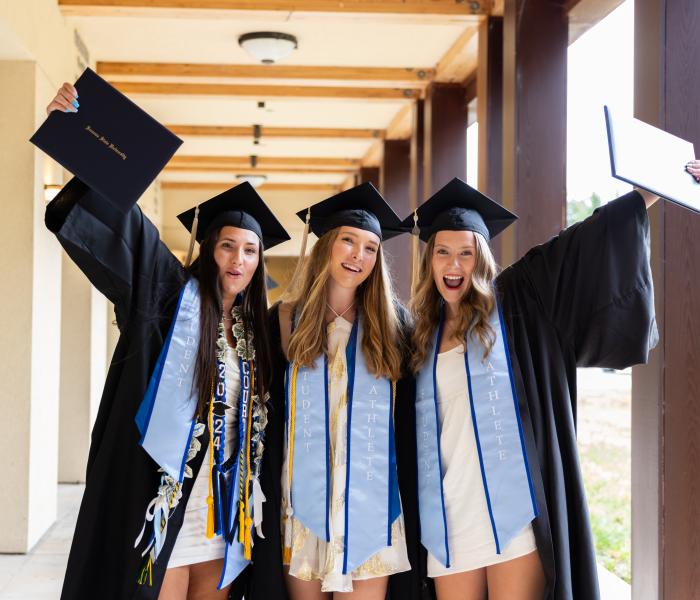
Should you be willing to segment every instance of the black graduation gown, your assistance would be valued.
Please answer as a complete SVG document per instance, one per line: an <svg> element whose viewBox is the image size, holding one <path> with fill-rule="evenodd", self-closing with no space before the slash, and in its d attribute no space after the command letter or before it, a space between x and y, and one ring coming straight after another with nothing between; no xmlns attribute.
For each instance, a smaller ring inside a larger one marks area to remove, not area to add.
<svg viewBox="0 0 700 600"><path fill-rule="evenodd" d="M141 556L144 542L135 550L134 542L142 527L147 505L156 495L160 478L157 465L138 444L140 437L134 419L173 317L179 292L188 277L185 270L162 242L155 227L136 206L124 216L75 177L48 206L45 217L47 227L54 232L66 252L96 287L114 304L120 335L109 369L91 439L86 476L86 484L69 557L61 598L65 600L82 600L89 597L102 600L157 599L170 554L183 521L184 509L195 478L185 480L182 499L169 521L166 542L153 568L153 585L138 585L137 579L144 560ZM202 449L190 463L195 477L206 453Z"/></svg>
<svg viewBox="0 0 700 600"><path fill-rule="evenodd" d="M268 420L261 486L265 495L263 530L265 540L257 541L253 549L253 565L248 568L260 570L265 574L254 578L258 582L253 589L259 597L287 599L287 595L284 586L282 566L281 481L285 439L285 394L284 383L287 361L282 351L279 321L279 302L269 310L269 323L270 341L273 354L273 379L270 391L270 402L268 406ZM412 566L419 564L420 545L418 539L417 489L413 478L413 486L402 486L402 471L415 465L415 450L412 459L410 455L410 435L415 449L415 429L407 430L411 419L399 414L414 412L414 385L412 376L405 376L397 382L395 406L395 427L398 475L408 548L408 556ZM418 570L414 570L400 575L405 584L405 595L399 596L403 600L413 600L420 597L413 592L420 592L423 581ZM401 306L397 306L401 325L402 346L407 347L410 326L407 311ZM399 452L400 447L405 449L403 457ZM406 443L400 443L399 437L406 439Z"/></svg>
<svg viewBox="0 0 700 600"><path fill-rule="evenodd" d="M497 280L497 288L502 305L515 378L520 414L539 513L532 525L547 580L546 598L556 600L597 600L599 595L595 556L576 444L576 367L609 367L619 369L644 362L657 339L649 255L649 235L646 208L641 196L633 191L605 205L587 219L570 227L548 242L532 249L521 259L502 272ZM396 425L414 431L413 439L396 438L409 447L407 453L415 455L415 415L403 414L410 422ZM392 598L400 599L416 593L404 581L392 587ZM403 485L414 490L416 484L415 462L411 473L404 472ZM425 574L425 563L421 560L420 571ZM399 456L405 447L398 447Z"/></svg>

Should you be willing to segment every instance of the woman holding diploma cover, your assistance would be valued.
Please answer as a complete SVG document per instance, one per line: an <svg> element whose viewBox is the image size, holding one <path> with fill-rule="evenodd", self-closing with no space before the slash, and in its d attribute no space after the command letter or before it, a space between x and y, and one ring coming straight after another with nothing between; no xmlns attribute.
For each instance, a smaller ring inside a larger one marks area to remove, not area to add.
<svg viewBox="0 0 700 600"><path fill-rule="evenodd" d="M421 541L428 551L427 574L434 579L438 600L541 600L591 600L599 597L595 556L575 443L576 367L621 368L644 362L657 339L649 254L648 208L658 197L640 189L611 201L587 219L568 228L547 243L535 247L500 274L487 243L518 218L457 178L453 180L404 220L405 228L415 225L426 245L411 306L414 319L412 369L416 376L416 442ZM692 161L685 169L697 179L700 175L700 162Z"/></svg>
<svg viewBox="0 0 700 600"><path fill-rule="evenodd" d="M263 251L290 238L253 188L245 182L177 216L191 234L200 244L198 259L184 268L160 240L156 228L135 205L124 214L75 177L46 208L46 223L71 258L105 296L114 304L120 336L110 368L92 435L85 490L70 554L61 598L182 600L239 597L244 591L247 599L280 597L273 577L258 582L239 576L251 561L252 546L263 538L263 496L260 482L267 416L267 401L272 371L267 325L267 305ZM77 113L80 109L76 88L65 83L46 110Z"/></svg>

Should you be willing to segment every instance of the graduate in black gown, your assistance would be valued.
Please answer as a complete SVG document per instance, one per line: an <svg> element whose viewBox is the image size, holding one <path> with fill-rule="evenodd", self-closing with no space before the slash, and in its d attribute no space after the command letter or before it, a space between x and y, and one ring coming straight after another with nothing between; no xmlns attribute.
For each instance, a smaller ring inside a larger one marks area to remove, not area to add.
<svg viewBox="0 0 700 600"><path fill-rule="evenodd" d="M282 596L252 594L248 555L257 538L259 511L254 510L264 448L265 402L271 371L267 326L267 307L263 250L290 238L251 186L246 182L178 216L200 243L200 256L186 269L159 239L158 231L136 205L125 215L75 177L47 207L45 221L71 259L114 305L120 334L108 373L93 431L88 459L85 490L72 543L61 597L65 600L158 599L164 580L169 583L169 599L197 591L200 598L273 598ZM223 546L224 558L208 562L211 568L201 570L195 557L183 582L165 573L184 518L191 492L205 458L214 466L209 474L211 503L199 515L206 516L211 542ZM239 397L226 397L229 381L223 357L230 348L238 358ZM68 84L48 109L64 109L73 91ZM225 416L236 406L235 433L228 444L220 432L232 429ZM174 453L174 467L167 459Z"/></svg>
<svg viewBox="0 0 700 600"><path fill-rule="evenodd" d="M457 331L470 331L465 354L471 394L463 393L477 437L479 485L475 490L488 510L485 528L498 555L508 552L507 542L531 526L537 553L519 558L522 578L496 589L487 578L488 567L469 572L473 578L437 577L439 597L486 597L520 598L542 597L558 600L595 600L599 595L595 555L576 444L576 367L607 367L619 369L645 362L657 339L649 258L649 233L646 208L657 198L645 192L631 192L599 208L591 217L570 227L545 244L539 245L498 275L495 282L472 280L463 263L482 253L490 255L486 241L507 226L515 217L456 178L417 210L421 238L428 242L415 304L414 364L417 374L416 416L408 413L397 414L397 430L414 430L413 438L399 437L398 455L417 456L417 461L402 473L402 496L419 489L422 536L437 571L448 566L465 576L455 531L455 516L443 505L450 500L442 487L441 440L437 404L429 411L441 383L429 375L440 351L450 345L435 330L459 342ZM508 417L501 414L509 405L488 404L500 396L487 386L498 385L499 379L479 370L486 347L497 369L495 343L483 326L491 314L493 327L510 357L501 349L502 366L499 393L510 398L510 446L507 453L497 447L509 437L501 435ZM398 599L415 595L415 582L396 576L390 598ZM435 247L439 233L472 235L466 248L453 248L449 240ZM447 303L471 305L470 323L461 323ZM441 253L453 260L443 274L428 264ZM499 459L511 465L511 475L499 471ZM487 289L494 291L491 305L474 299L488 296ZM481 329L469 330L472 317L480 320ZM416 567L423 578L427 573L424 559ZM409 228L413 223L413 214L403 222Z"/></svg>
<svg viewBox="0 0 700 600"><path fill-rule="evenodd" d="M387 499L376 502L367 499L372 492L365 473L359 480L350 475L350 489L367 494L356 519L350 512L350 527L359 520L386 522L371 534L379 538L375 547L366 551L353 567L341 568L344 557L353 551L343 547L343 530L339 530L337 504L333 500L327 508L322 497L337 494L339 487L334 483L337 465L331 467L328 481L324 477L306 478L300 461L295 457L292 480L284 451L290 437L285 437L286 414L295 395L284 384L294 380L295 364L288 363L285 348L305 349L319 326L332 341L338 331L350 332L344 354L348 371L348 405L338 398L338 353L326 349L326 335L316 337L319 347L310 353L324 370L323 356L328 352L330 432L347 431L348 437L364 430L368 420L360 412L369 404L362 394L362 380L357 367L353 378L350 370L367 356L378 359L376 341L369 348L357 341L356 359L349 358L354 336L362 332L376 340L377 331L385 355L379 363L381 369L393 364L391 378L397 379L393 414L413 408L412 387L400 359L407 357L408 322L406 310L393 300L381 251L380 241L401 232L400 221L370 184L364 184L310 207L310 228L319 238L286 303L274 305L269 313L272 345L277 349L268 420L263 481L266 497L264 521L277 519L278 530L265 529L266 539L254 546L252 567L273 574L272 563L291 565L287 579L290 598L331 598L333 592L353 590L364 597L384 597L387 575L400 569L409 580L412 572L407 570L419 561L404 544L405 536L417 541L415 510L416 502L410 497L392 498L389 522L393 548L387 544ZM308 512L304 504L315 506L331 520L330 543L305 525ZM315 491L304 501L301 490L291 495L293 512L284 511L290 497L281 480L283 476ZM345 456L340 439L332 436L330 453L320 446L311 459L322 466L325 456ZM374 466L387 458L390 437L380 443L377 433ZM366 465L364 448L353 444L348 465ZM295 419L297 432L306 424L301 388ZM383 395L389 388L387 376L369 378ZM322 416L323 389L308 397ZM404 537L398 512L399 508L406 520ZM364 542L350 528L350 541ZM382 408L377 410L377 426L382 418ZM348 425L340 415L342 411L347 410ZM420 589L420 580L416 577L412 587ZM307 210L298 213L303 220ZM293 338L292 329L300 334Z"/></svg>

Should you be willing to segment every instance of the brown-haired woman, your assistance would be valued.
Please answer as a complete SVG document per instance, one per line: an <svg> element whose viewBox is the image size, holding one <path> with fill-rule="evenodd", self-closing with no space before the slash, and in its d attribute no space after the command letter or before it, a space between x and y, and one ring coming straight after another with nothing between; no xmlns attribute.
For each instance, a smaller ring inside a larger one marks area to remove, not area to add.
<svg viewBox="0 0 700 600"><path fill-rule="evenodd" d="M308 213L310 229L319 236L288 299L271 310L272 338L278 335L281 349L272 395L272 406L285 416L286 430L284 449L279 458L282 476L280 508L287 588L292 600L329 598L384 599L389 575L410 570L406 547L404 524L398 492L394 446L393 403L410 403L401 380L405 315L395 301L382 250L382 241L400 232L400 220L370 183L340 193L297 214L302 218Z"/></svg>
<svg viewBox="0 0 700 600"><path fill-rule="evenodd" d="M599 597L595 558L577 455L574 412L577 366L625 367L645 361L656 337L649 256L646 208L657 198L645 192L633 192L606 204L583 222L573 225L545 244L536 247L500 274L487 242L515 220L515 216L456 178L417 210L421 238L427 242L412 307L414 319L412 368L416 375L417 480L422 542L428 551L427 572L434 579L438 600L489 600L591 599ZM412 225L413 215L403 222Z"/></svg>
<svg viewBox="0 0 700 600"><path fill-rule="evenodd" d="M228 598L232 580L238 580L237 596L247 587L238 575L249 564L254 535L260 534L261 505L260 476L266 418L266 398L272 374L267 324L266 280L263 250L290 238L249 183L240 185L178 216L200 244L199 258L184 268L159 239L158 231L137 206L122 215L75 177L47 207L45 222L71 258L105 296L114 304L120 336L109 370L93 433L87 468L86 486L70 553L62 594L63 599L94 597L102 600L132 598L171 600ZM73 85L65 84L46 110L78 111ZM281 573L277 591L273 581L256 586L260 596L246 592L246 598L263 597L265 590L282 593Z"/></svg>

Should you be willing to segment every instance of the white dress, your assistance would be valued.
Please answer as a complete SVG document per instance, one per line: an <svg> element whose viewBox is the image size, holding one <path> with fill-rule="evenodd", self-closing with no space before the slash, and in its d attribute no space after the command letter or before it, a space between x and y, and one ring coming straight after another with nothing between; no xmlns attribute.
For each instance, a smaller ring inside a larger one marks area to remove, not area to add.
<svg viewBox="0 0 700 600"><path fill-rule="evenodd" d="M464 358L464 346L460 345L438 355L436 376L438 400L438 408L441 430L440 445L446 517L448 529L448 541L451 567L447 569L428 552L428 576L433 577L468 571L503 562L531 553L536 547L532 526L528 524L503 550L501 554L497 554L485 494L471 415Z"/></svg>
<svg viewBox="0 0 700 600"><path fill-rule="evenodd" d="M352 592L353 586L352 581L385 576L410 570L406 547L403 515L399 516L392 525L392 545L382 549L349 574L342 575L345 514L344 507L346 468L347 400L347 367L345 355L346 347L353 325L341 317L337 317L334 321L328 324L328 370L330 415L329 424L331 471L331 498L330 543L320 539L292 516L288 526L285 517L287 492L289 488L287 477L282 476L282 529L283 541L286 526L291 527L291 547L290 574L302 580L321 580L322 591ZM287 454L285 446L285 466L282 473L287 473Z"/></svg>
<svg viewBox="0 0 700 600"><path fill-rule="evenodd" d="M206 536L207 518L207 499L209 491L209 474L211 467L208 439L200 451L206 453L185 508L185 516L168 563L168 569L223 558L225 550L225 545L222 536L215 536L209 540ZM233 445L233 440L237 433L237 418L240 377L237 353L227 344L225 354L226 401L229 406L226 413L225 458L229 458Z"/></svg>

